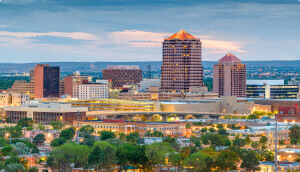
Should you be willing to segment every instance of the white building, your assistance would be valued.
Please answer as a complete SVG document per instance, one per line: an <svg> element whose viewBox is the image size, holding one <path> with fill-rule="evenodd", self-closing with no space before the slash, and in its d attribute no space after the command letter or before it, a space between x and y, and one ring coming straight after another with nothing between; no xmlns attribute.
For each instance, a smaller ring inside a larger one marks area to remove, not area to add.
<svg viewBox="0 0 300 172"><path fill-rule="evenodd" d="M18 106L24 103L29 103L30 99L30 95L29 94L25 94L9 93L0 93L0 106Z"/></svg>
<svg viewBox="0 0 300 172"><path fill-rule="evenodd" d="M92 84L82 84L78 85L78 96L77 98L81 99L80 100L97 99L108 99L108 84L98 84L94 83Z"/></svg>
<svg viewBox="0 0 300 172"><path fill-rule="evenodd" d="M140 83L140 91L143 92L148 92L150 87L158 87L160 91L161 87L161 79L143 79Z"/></svg>

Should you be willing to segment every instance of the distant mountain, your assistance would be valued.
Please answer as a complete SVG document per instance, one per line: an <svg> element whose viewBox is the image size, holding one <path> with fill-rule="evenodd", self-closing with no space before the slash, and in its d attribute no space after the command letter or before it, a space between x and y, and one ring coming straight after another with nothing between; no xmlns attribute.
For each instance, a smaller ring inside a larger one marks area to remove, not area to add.
<svg viewBox="0 0 300 172"><path fill-rule="evenodd" d="M151 65L151 69L155 71L156 70L160 70L160 66L162 65L162 61L147 61L143 62L42 62L48 64L51 66L60 66L61 68L61 72L72 72L76 71L85 72L102 72L102 69L104 69L109 65L139 65L141 69L146 70L146 65ZM37 63L0 63L0 73L10 73L29 72ZM275 66L281 67L296 66L300 66L300 60L296 60L292 61L242 61L248 66L246 67L257 66L268 66L277 67ZM204 68L212 68L213 64L217 62L215 61L203 61L203 64Z"/></svg>

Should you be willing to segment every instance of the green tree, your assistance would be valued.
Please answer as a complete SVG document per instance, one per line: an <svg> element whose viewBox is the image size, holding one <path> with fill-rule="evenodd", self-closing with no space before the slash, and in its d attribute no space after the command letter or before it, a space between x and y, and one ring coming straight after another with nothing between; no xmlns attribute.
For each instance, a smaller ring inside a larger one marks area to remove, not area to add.
<svg viewBox="0 0 300 172"><path fill-rule="evenodd" d="M37 144L43 144L44 142L45 141L46 141L45 135L41 133L39 134L38 134L34 137L33 142Z"/></svg>
<svg viewBox="0 0 300 172"><path fill-rule="evenodd" d="M178 142L177 143L177 138L175 137L171 137L169 134L167 137L162 140L164 141L162 142L167 143L173 148L177 151L180 149L180 146Z"/></svg>
<svg viewBox="0 0 300 172"><path fill-rule="evenodd" d="M75 132L73 128L71 127L69 128L68 128L64 130L61 131L59 137L59 138L69 140L73 139L73 138L75 134Z"/></svg>
<svg viewBox="0 0 300 172"><path fill-rule="evenodd" d="M32 118L24 117L26 118L24 118L20 120L18 120L17 125L18 125L22 127L26 127L33 126L34 122Z"/></svg>
<svg viewBox="0 0 300 172"><path fill-rule="evenodd" d="M12 144L16 144L17 142L21 142L25 144L28 148L32 148L33 146L33 144L31 143L32 142L26 139L22 139L16 138L18 139L12 139L11 142Z"/></svg>
<svg viewBox="0 0 300 172"><path fill-rule="evenodd" d="M126 140L129 142L136 143L139 138L140 138L139 133L140 132L131 132L130 134L126 136Z"/></svg>
<svg viewBox="0 0 300 172"><path fill-rule="evenodd" d="M103 140L113 139L117 137L116 136L114 132L110 131L101 131L100 134L100 139Z"/></svg>
<svg viewBox="0 0 300 172"><path fill-rule="evenodd" d="M178 169L180 170L181 166L182 158L180 154L174 151L170 153L169 154L169 159L168 161L174 166Z"/></svg>
<svg viewBox="0 0 300 172"><path fill-rule="evenodd" d="M31 126L30 126L26 127L27 132L28 131L31 131L35 129Z"/></svg>
<svg viewBox="0 0 300 172"><path fill-rule="evenodd" d="M7 139L6 139L2 137L0 139L0 147L3 147L8 144L8 143Z"/></svg>
<svg viewBox="0 0 300 172"><path fill-rule="evenodd" d="M188 157L183 161L183 164L188 167L190 167L186 169L190 170L191 167L193 170L194 171L205 171L203 170L207 169L206 160L206 158L209 156L205 154L200 152L196 152L198 153L195 153Z"/></svg>
<svg viewBox="0 0 300 172"><path fill-rule="evenodd" d="M89 125L84 125L86 126L82 126L79 131L85 133L91 134L94 133L95 130L93 126Z"/></svg>
<svg viewBox="0 0 300 172"><path fill-rule="evenodd" d="M164 134L162 132L158 131L150 132L152 131L148 131L145 133L145 137L164 137Z"/></svg>
<svg viewBox="0 0 300 172"><path fill-rule="evenodd" d="M295 145L299 142L299 140L295 138L293 138L290 140L290 144Z"/></svg>
<svg viewBox="0 0 300 172"><path fill-rule="evenodd" d="M48 158L47 158L45 167L48 167L52 170L50 171L54 171L54 170L59 168L58 162L54 159L54 157L50 155Z"/></svg>
<svg viewBox="0 0 300 172"><path fill-rule="evenodd" d="M285 141L284 140L280 140L279 142L279 146L284 146L285 145Z"/></svg>
<svg viewBox="0 0 300 172"><path fill-rule="evenodd" d="M67 140L63 138L56 138L52 140L50 144L51 147L58 147L62 145L67 142Z"/></svg>
<svg viewBox="0 0 300 172"><path fill-rule="evenodd" d="M225 139L224 142L225 142L224 145L227 146L231 146L232 143L231 142L229 139Z"/></svg>
<svg viewBox="0 0 300 172"><path fill-rule="evenodd" d="M32 153L35 154L33 153L39 154L39 150L37 146L37 145L34 144L33 149L32 147L31 153Z"/></svg>
<svg viewBox="0 0 300 172"><path fill-rule="evenodd" d="M95 166L95 169L99 168L100 169L106 169L106 171L110 171L111 168L117 163L116 150L115 148L109 145L104 148L102 148L98 146L94 147L93 151L90 154L88 158L88 161L90 164Z"/></svg>
<svg viewBox="0 0 300 172"><path fill-rule="evenodd" d="M219 129L223 129L223 124L219 123L218 125L217 123L217 128Z"/></svg>
<svg viewBox="0 0 300 172"><path fill-rule="evenodd" d="M254 114L251 114L247 116L247 119L258 119L260 117Z"/></svg>
<svg viewBox="0 0 300 172"><path fill-rule="evenodd" d="M222 135L227 136L228 134L225 129L222 128L218 130L218 134Z"/></svg>
<svg viewBox="0 0 300 172"><path fill-rule="evenodd" d="M172 152L173 149L170 146L167 142L156 142L146 146L146 150L145 152L148 159L148 162L151 170L154 166L158 166L160 171L161 169L161 165L164 164L165 164L165 160L168 153Z"/></svg>
<svg viewBox="0 0 300 172"><path fill-rule="evenodd" d="M181 148L180 153L180 154L182 158L182 160L188 157L189 155L190 157L191 152L191 148L189 146L185 146Z"/></svg>
<svg viewBox="0 0 300 172"><path fill-rule="evenodd" d="M25 170L25 167L21 164L9 164L6 166L6 170L10 172L19 172Z"/></svg>
<svg viewBox="0 0 300 172"><path fill-rule="evenodd" d="M13 144L14 152L15 150L18 154L19 155L25 155L29 153L30 152L30 148L25 145L25 144L21 142L17 142L16 144Z"/></svg>
<svg viewBox="0 0 300 172"><path fill-rule="evenodd" d="M207 127L205 127L201 129L200 132L203 133L207 132Z"/></svg>
<svg viewBox="0 0 300 172"><path fill-rule="evenodd" d="M248 151L242 160L243 161L241 165L241 168L245 168L246 170L251 172L252 171L260 170L259 166L260 164L260 163L255 153L255 151Z"/></svg>
<svg viewBox="0 0 300 172"><path fill-rule="evenodd" d="M9 145L5 145L1 150L2 155L4 156L8 156L13 150L13 146Z"/></svg>
<svg viewBox="0 0 300 172"><path fill-rule="evenodd" d="M267 144L268 140L269 139L265 136L261 136L259 142L262 146L265 146Z"/></svg>
<svg viewBox="0 0 300 172"><path fill-rule="evenodd" d="M216 163L220 170L224 171L227 170L233 170L237 169L236 164L238 160L238 156L235 152L228 150L224 150L220 152L216 159Z"/></svg>
<svg viewBox="0 0 300 172"><path fill-rule="evenodd" d="M250 145L252 141L251 140L249 135L248 134L245 138L245 141L247 145Z"/></svg>
<svg viewBox="0 0 300 172"><path fill-rule="evenodd" d="M252 142L251 145L252 148L256 150L258 150L259 146L259 143L257 142Z"/></svg>
<svg viewBox="0 0 300 172"><path fill-rule="evenodd" d="M53 157L54 159L58 164L62 171L66 171L70 170L70 164L73 163L75 164L75 168L83 168L86 163L87 165L88 158L90 151L88 146L81 145L74 143L68 143L64 145L59 147L55 147L51 153L49 157Z"/></svg>
<svg viewBox="0 0 300 172"><path fill-rule="evenodd" d="M295 138L299 140L300 140L300 126L296 125L292 126L289 130L290 130L289 135L290 139Z"/></svg>
<svg viewBox="0 0 300 172"><path fill-rule="evenodd" d="M242 147L246 145L245 139L242 139L238 138L233 141L233 145L238 147Z"/></svg>
<svg viewBox="0 0 300 172"><path fill-rule="evenodd" d="M57 130L61 130L64 126L64 124L60 121L53 121L49 123L51 124L50 125L54 128L53 129Z"/></svg>
<svg viewBox="0 0 300 172"><path fill-rule="evenodd" d="M39 171L37 167L30 167L28 170L28 172L39 172Z"/></svg>
<svg viewBox="0 0 300 172"><path fill-rule="evenodd" d="M209 132L215 132L216 131L212 126L210 129L209 127Z"/></svg>
<svg viewBox="0 0 300 172"><path fill-rule="evenodd" d="M38 123L38 129L44 131L45 130L45 126L40 123Z"/></svg>

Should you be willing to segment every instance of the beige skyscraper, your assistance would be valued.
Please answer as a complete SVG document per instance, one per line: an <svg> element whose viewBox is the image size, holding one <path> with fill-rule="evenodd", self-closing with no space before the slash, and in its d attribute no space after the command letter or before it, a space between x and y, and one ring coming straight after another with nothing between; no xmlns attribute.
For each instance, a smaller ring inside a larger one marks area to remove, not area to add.
<svg viewBox="0 0 300 172"><path fill-rule="evenodd" d="M189 88L193 86L203 86L203 70L201 52L201 43L199 38L196 38L185 31L181 30L170 37L165 39L163 42L163 64L161 67L161 90L167 92L185 92L189 91Z"/></svg>
<svg viewBox="0 0 300 172"><path fill-rule="evenodd" d="M219 60L217 64L214 64L213 69L213 90L214 92L219 94L219 96L229 96L246 97L246 65L241 63L241 60L235 56L231 53L228 53L228 54Z"/></svg>

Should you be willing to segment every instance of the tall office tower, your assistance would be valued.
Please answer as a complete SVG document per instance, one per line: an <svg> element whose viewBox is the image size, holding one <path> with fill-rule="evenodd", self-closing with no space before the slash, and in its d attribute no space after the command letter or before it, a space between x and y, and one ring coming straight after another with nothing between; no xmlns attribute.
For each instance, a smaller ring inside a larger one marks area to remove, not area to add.
<svg viewBox="0 0 300 172"><path fill-rule="evenodd" d="M103 79L108 80L110 80L112 83L112 87L115 89L122 88L124 84L125 85L133 85L141 82L142 80L142 69L139 69L139 66L133 65L109 65L108 64L107 69L103 69Z"/></svg>
<svg viewBox="0 0 300 172"><path fill-rule="evenodd" d="M47 97L59 97L60 75L60 67L56 66L50 66L47 64L39 64L34 67L34 95L36 99Z"/></svg>
<svg viewBox="0 0 300 172"><path fill-rule="evenodd" d="M163 44L163 64L161 67L161 90L165 92L188 92L190 87L199 86L203 86L203 70L201 52L201 42L199 38L196 38L185 31L181 30L168 38L164 39Z"/></svg>
<svg viewBox="0 0 300 172"><path fill-rule="evenodd" d="M229 96L246 97L246 65L241 63L241 60L235 56L231 53L228 53L228 54L219 60L217 64L214 64L213 69L213 90L214 92L219 94L219 96Z"/></svg>

